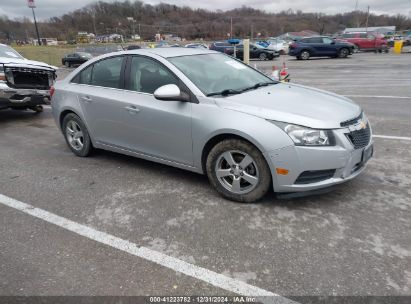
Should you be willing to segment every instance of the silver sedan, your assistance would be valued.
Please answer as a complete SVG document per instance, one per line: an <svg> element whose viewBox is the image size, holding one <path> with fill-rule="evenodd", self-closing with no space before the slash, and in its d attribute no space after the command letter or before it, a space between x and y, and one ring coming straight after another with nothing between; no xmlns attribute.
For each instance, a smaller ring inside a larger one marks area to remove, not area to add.
<svg viewBox="0 0 411 304"><path fill-rule="evenodd" d="M207 175L212 185L220 194L229 199L244 202L253 202L263 197L271 187L277 192L296 192L313 191L352 179L361 173L373 153L372 135L370 124L360 107L348 99L331 93L299 85L278 83L256 70L224 54L207 50L184 48L158 48L111 53L92 59L75 70L52 89L52 104L54 117L73 153L82 157L89 156L94 149L103 149L134 156Z"/></svg>

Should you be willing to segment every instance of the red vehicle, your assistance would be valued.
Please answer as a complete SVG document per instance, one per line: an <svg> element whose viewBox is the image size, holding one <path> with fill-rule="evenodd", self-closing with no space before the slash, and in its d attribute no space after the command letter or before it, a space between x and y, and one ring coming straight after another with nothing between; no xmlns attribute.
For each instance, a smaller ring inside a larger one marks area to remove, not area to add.
<svg viewBox="0 0 411 304"><path fill-rule="evenodd" d="M371 32L353 32L351 33L344 33L339 37L341 40L349 42L355 45L356 50L367 51L384 52L388 53L389 47L386 40L382 34Z"/></svg>

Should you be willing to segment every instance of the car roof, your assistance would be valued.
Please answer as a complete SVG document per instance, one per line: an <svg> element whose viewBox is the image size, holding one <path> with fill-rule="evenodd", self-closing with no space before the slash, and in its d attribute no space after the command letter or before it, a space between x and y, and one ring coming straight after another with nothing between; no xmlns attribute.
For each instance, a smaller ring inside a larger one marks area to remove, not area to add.
<svg viewBox="0 0 411 304"><path fill-rule="evenodd" d="M148 55L153 54L166 58L195 55L207 54L211 54L220 53L215 51L204 49L191 48L177 47L171 47L169 48L159 48L141 49L125 51L122 53L127 54L146 54Z"/></svg>

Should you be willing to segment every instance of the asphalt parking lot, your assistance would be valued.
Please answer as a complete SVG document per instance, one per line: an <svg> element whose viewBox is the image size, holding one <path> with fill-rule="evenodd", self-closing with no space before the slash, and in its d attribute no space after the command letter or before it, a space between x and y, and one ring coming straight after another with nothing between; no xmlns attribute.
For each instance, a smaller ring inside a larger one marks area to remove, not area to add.
<svg viewBox="0 0 411 304"><path fill-rule="evenodd" d="M279 65L285 59L293 82L316 87L350 97L362 106L372 124L375 144L375 155L362 175L327 194L281 201L271 194L258 204L240 204L223 199L210 187L206 177L174 168L100 150L91 158L78 158L71 153L55 124L49 107L43 113L0 111L0 295L230 295L235 293L230 284L246 282L238 291L253 290L259 295L272 293L286 297L314 295L349 296L392 296L411 295L411 73L411 54L400 55L364 53L345 59L317 59L298 61L290 57L283 57L272 62L252 61L259 69L270 71L272 63ZM115 246L117 239L126 240L137 249L151 249L134 254ZM85 237L83 231L88 228L107 235L93 238ZM163 263L154 263L151 254L161 253L160 259L173 258ZM50 213L33 216L29 211L42 209ZM187 275L188 269L200 274L193 277ZM59 71L60 78L67 74L66 68Z"/></svg>

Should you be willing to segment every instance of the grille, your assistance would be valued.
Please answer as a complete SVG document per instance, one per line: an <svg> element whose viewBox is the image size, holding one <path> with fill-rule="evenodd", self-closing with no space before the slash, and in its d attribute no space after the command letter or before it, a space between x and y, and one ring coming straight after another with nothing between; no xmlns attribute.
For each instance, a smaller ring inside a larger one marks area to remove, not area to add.
<svg viewBox="0 0 411 304"><path fill-rule="evenodd" d="M353 145L355 149L359 149L364 147L367 146L370 141L371 133L369 125L367 123L366 128L358 130L352 131L346 135L350 141Z"/></svg>
<svg viewBox="0 0 411 304"><path fill-rule="evenodd" d="M38 69L22 68L11 67L6 69L6 73L7 79L11 86L15 88L28 89L50 89L50 84L49 79L53 79L53 72L45 70Z"/></svg>
<svg viewBox="0 0 411 304"><path fill-rule="evenodd" d="M306 171L300 174L295 183L296 184L306 184L318 182L326 180L333 177L335 173L336 169L332 169L328 170L324 170Z"/></svg>

